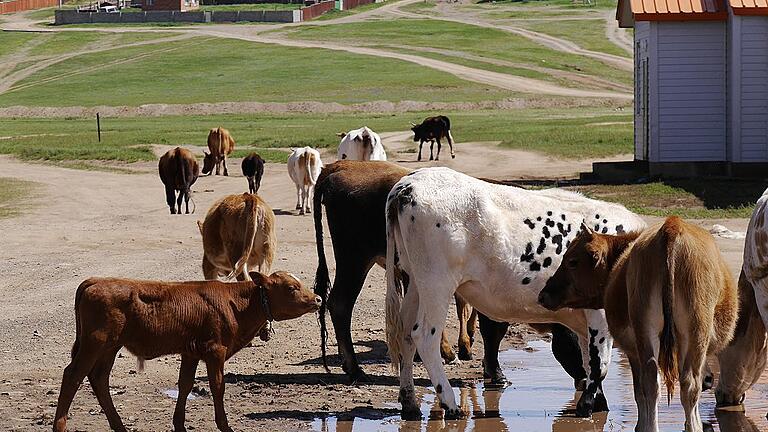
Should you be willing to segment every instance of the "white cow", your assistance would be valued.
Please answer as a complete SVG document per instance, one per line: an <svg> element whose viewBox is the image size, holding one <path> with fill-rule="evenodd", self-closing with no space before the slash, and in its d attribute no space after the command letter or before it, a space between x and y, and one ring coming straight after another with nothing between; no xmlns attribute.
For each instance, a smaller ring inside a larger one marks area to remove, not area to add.
<svg viewBox="0 0 768 432"><path fill-rule="evenodd" d="M440 359L439 344L451 300L456 291L480 312L499 322L562 323L579 335L585 369L588 373L587 386L577 406L577 414L584 416L608 409L602 390L602 381L607 371L612 344L603 310L564 310L553 312L538 305L537 298L545 283L557 268L567 247L585 221L598 232L613 233L642 229L646 223L622 206L589 199L577 193L554 189L534 191L485 182L446 168L425 168L405 176L390 191L386 207L387 229L387 281L386 324L389 352L394 368L400 370L400 399L404 419L420 416L414 393L413 358L417 348L448 418L461 415Z"/></svg>
<svg viewBox="0 0 768 432"><path fill-rule="evenodd" d="M310 147L294 149L288 159L288 171L290 177L296 185L297 193L297 200L296 209L300 209L300 214L311 213L312 198L316 182L320 174L323 165L318 151Z"/></svg>
<svg viewBox="0 0 768 432"><path fill-rule="evenodd" d="M364 125L362 128L352 130L346 133L339 133L336 135L342 138L338 149L337 159L341 160L343 159L354 160L375 160L386 161L387 157L379 135Z"/></svg>

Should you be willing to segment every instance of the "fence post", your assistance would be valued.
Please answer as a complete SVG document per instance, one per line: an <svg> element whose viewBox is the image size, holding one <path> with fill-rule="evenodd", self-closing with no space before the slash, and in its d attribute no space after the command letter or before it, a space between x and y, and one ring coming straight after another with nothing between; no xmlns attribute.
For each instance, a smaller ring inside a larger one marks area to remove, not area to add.
<svg viewBox="0 0 768 432"><path fill-rule="evenodd" d="M100 119L100 114L97 112L96 118L97 120L98 141L99 142L101 142L101 138Z"/></svg>

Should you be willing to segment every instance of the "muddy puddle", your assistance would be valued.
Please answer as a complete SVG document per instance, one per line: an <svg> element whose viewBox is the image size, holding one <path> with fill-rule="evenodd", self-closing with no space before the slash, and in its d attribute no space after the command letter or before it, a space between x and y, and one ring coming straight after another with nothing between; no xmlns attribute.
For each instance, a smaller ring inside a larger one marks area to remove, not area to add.
<svg viewBox="0 0 768 432"><path fill-rule="evenodd" d="M312 425L316 431L455 431L586 432L632 431L636 422L636 408L633 397L631 373L627 361L618 351L614 350L611 367L604 385L611 412L595 414L591 419L581 419L572 416L579 394L573 390L572 381L553 358L548 343L540 341L530 343L528 350L512 350L501 353L500 360L510 384L504 389L485 387L482 380L466 381L463 387L453 389L465 412L473 412L468 419L456 421L443 421L434 394L426 394L422 400L422 413L425 420L421 422L401 421L395 410L399 405L392 404L393 409L387 412L373 411L315 420ZM702 393L700 408L706 430L729 432L768 432L768 373L764 373L759 383L746 394L745 411L715 411L715 399L713 390ZM666 404L666 391L659 407L659 425L662 432L680 431L684 430L684 414L677 393L670 406Z"/></svg>

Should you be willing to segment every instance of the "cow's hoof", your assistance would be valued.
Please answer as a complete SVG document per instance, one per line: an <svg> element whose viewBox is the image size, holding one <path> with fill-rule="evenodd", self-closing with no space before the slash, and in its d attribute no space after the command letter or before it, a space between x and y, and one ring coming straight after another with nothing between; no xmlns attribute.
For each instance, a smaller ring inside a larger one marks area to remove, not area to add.
<svg viewBox="0 0 768 432"><path fill-rule="evenodd" d="M586 388L587 382L586 378L583 378L579 379L574 379L574 387L576 391L584 391Z"/></svg>
<svg viewBox="0 0 768 432"><path fill-rule="evenodd" d="M459 360L466 361L472 360L473 356L472 357L472 352L462 348L463 347L459 347L459 349L458 356Z"/></svg>
<svg viewBox="0 0 768 432"><path fill-rule="evenodd" d="M306 212L306 214L311 214L311 212L312 214L311 209L307 209Z"/></svg>
<svg viewBox="0 0 768 432"><path fill-rule="evenodd" d="M455 154L452 154L451 157L453 159L455 159L456 155L455 157Z"/></svg>
<svg viewBox="0 0 768 432"><path fill-rule="evenodd" d="M441 403L441 406L444 410L444 420L455 420L463 418L467 415L459 408L454 409L450 409L445 405Z"/></svg>
<svg viewBox="0 0 768 432"><path fill-rule="evenodd" d="M582 398L578 401L575 412L575 416L583 418L587 418L591 417L593 410L594 403L592 398L587 398L591 401L587 402L582 394Z"/></svg>
<svg viewBox="0 0 768 432"><path fill-rule="evenodd" d="M423 418L420 410L417 406L407 407L403 407L401 414L402 420L411 421L419 421Z"/></svg>
<svg viewBox="0 0 768 432"><path fill-rule="evenodd" d="M706 391L712 389L713 385L713 375L710 373L704 377L702 385L702 391Z"/></svg>
<svg viewBox="0 0 768 432"><path fill-rule="evenodd" d="M606 412L610 411L608 406L607 401L603 393L601 392L596 395L593 407L593 412Z"/></svg>
<svg viewBox="0 0 768 432"><path fill-rule="evenodd" d="M372 382L369 376L359 368L354 369L352 373L349 373L349 378L351 386L352 385L360 383L368 383Z"/></svg>
<svg viewBox="0 0 768 432"><path fill-rule="evenodd" d="M508 382L505 376L500 368L496 368L495 370L490 370L484 369L483 375L484 379L489 380L489 384L493 386L507 386Z"/></svg>

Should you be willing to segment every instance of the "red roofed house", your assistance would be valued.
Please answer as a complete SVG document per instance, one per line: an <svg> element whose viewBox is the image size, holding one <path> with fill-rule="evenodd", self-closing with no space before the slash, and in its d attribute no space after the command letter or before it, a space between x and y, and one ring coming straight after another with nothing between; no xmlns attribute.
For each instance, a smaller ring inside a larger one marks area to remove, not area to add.
<svg viewBox="0 0 768 432"><path fill-rule="evenodd" d="M734 175L749 175L749 171L768 176L768 0L618 0L617 17L620 27L634 27L635 89L635 160L647 163L651 174L694 175L708 173Z"/></svg>

